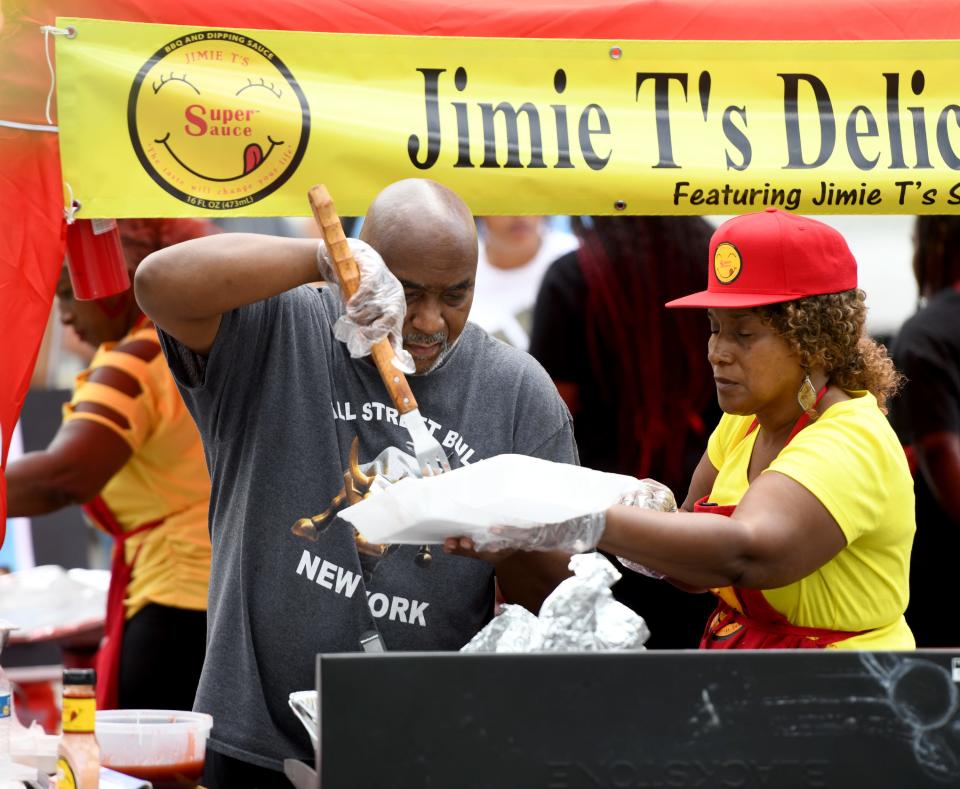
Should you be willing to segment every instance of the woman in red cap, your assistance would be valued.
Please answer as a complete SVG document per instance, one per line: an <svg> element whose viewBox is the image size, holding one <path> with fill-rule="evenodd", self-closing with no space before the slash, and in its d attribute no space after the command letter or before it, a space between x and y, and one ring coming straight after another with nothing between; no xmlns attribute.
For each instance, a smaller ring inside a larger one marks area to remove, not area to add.
<svg viewBox="0 0 960 789"><path fill-rule="evenodd" d="M818 221L774 210L730 219L711 238L708 290L670 302L669 307L706 307L712 329L707 350L723 415L694 474L681 513L664 513L619 505L608 509L598 547L651 570L692 591L712 590L719 600L702 637L701 648L794 648L913 649L915 640L905 620L911 547L915 528L913 486L905 454L884 415L886 401L900 381L885 351L864 334L865 296L857 287L856 263L840 233ZM450 540L445 549L461 551L463 544Z"/></svg>
<svg viewBox="0 0 960 789"><path fill-rule="evenodd" d="M711 241L708 290L670 302L669 307L706 307L712 328L707 352L724 414L693 477L683 509L695 514L665 515L619 506L608 511L601 546L689 586L711 588L720 600L700 642L703 648L841 647L867 649L910 649L915 643L903 615L908 599L908 571L914 530L913 489L906 458L884 415L886 398L896 390L899 378L884 350L866 336L864 293L857 288L856 263L840 233L823 223L775 210L733 218L718 228Z"/></svg>
<svg viewBox="0 0 960 789"><path fill-rule="evenodd" d="M76 301L65 266L56 290L62 323L73 326L81 338L98 347L89 369L79 374L72 399L64 408L64 421L49 447L11 462L6 469L9 515L40 515L73 503L82 503L86 516L115 539L104 638L97 657L97 707L191 709L205 652L206 612L211 550L207 525L210 485L199 434L182 401L159 346L156 330L138 307L131 288L112 297L89 301ZM211 224L195 220L131 220L118 221L127 267L132 272L147 254L166 246L210 233Z"/></svg>

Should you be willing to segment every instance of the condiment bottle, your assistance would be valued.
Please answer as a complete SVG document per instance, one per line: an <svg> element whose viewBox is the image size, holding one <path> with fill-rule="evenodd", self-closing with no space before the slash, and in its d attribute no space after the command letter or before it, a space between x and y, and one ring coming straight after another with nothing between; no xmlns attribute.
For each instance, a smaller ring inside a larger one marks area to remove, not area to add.
<svg viewBox="0 0 960 789"><path fill-rule="evenodd" d="M95 736L95 673L93 669L67 669L63 675L63 709L62 722L63 734L58 750L56 789L99 789L100 753Z"/></svg>

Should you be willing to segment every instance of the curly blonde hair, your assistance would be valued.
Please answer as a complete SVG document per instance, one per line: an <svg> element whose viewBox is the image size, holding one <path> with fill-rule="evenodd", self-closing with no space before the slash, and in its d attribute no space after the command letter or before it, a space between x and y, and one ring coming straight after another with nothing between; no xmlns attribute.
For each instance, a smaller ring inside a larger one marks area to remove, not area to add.
<svg viewBox="0 0 960 789"><path fill-rule="evenodd" d="M846 390L868 390L875 396L881 409L886 413L886 401L902 386L903 376L897 372L884 346L871 339L864 331L866 314L865 295L859 288L838 293L819 295L756 308L756 312L762 321L783 337L797 355L803 368L822 367L828 375L830 382Z"/></svg>

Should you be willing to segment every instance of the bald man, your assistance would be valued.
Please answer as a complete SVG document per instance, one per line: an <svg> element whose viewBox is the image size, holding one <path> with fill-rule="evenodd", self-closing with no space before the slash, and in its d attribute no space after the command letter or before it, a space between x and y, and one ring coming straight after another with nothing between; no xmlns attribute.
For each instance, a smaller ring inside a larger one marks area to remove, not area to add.
<svg viewBox="0 0 960 789"><path fill-rule="evenodd" d="M495 575L505 598L537 610L542 599L565 574L565 557L517 553L496 564L434 552L432 563L417 562L417 548L357 545L352 528L335 514L367 489L375 472L394 480L411 461L409 439L369 358L353 359L332 330L344 310L333 291L307 286L317 279L317 241L229 234L171 247L145 260L134 283L142 307L156 321L167 358L203 438L212 479L211 526L213 553L208 620L208 648L195 708L215 716L204 786L283 786L282 758L313 759L306 733L287 706L288 693L313 687L315 653L358 650L366 633L377 633L390 650L455 650L467 642L493 615ZM369 208L362 234L400 282L407 302L401 337L417 368L409 382L429 427L455 467L502 453L520 453L563 462L577 462L570 417L546 373L527 355L494 340L468 320L477 261L476 229L468 208L453 192L431 181L406 180L386 188Z"/></svg>

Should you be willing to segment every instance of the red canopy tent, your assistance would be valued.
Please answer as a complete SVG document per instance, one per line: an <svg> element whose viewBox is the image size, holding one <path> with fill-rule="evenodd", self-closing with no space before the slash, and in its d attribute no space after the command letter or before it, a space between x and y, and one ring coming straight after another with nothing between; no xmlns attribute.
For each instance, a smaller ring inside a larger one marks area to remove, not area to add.
<svg viewBox="0 0 960 789"><path fill-rule="evenodd" d="M472 36L671 40L915 40L960 38L960 7L952 0L807 0L779 5L766 0L591 0L486 0L471 4L442 0L409 0L400 4L383 0L205 0L166 0L162 3L143 0L0 0L3 14L0 23L0 123L0 214L3 218L0 236L0 460L5 467L10 439L28 387L64 253L65 227L57 134L49 131L12 128L2 122L46 126L45 107L50 80L41 25L53 25L57 15L173 24L289 30L439 36ZM5 484L0 476L0 530L5 517Z"/></svg>

